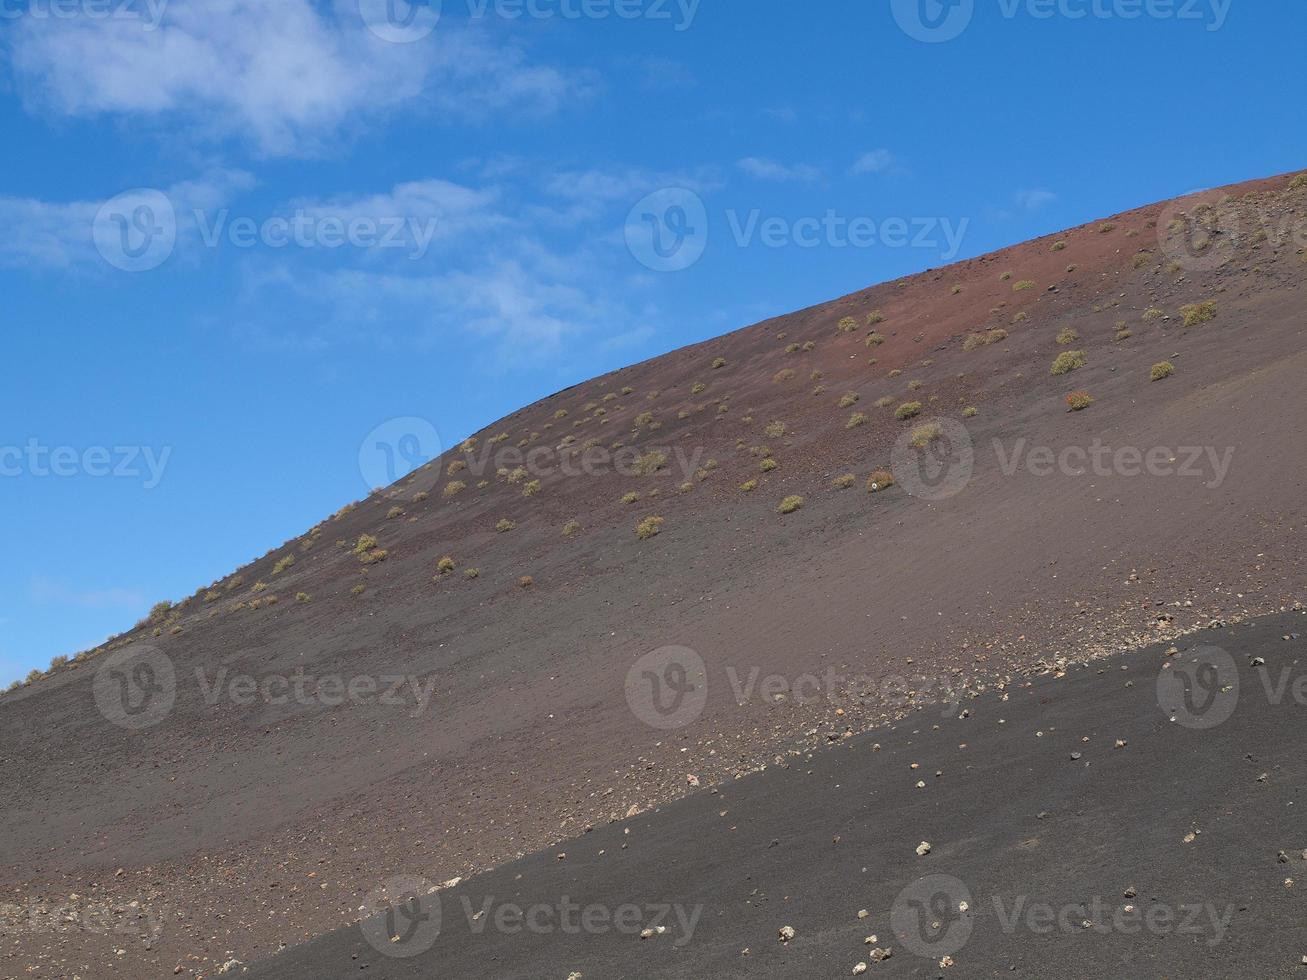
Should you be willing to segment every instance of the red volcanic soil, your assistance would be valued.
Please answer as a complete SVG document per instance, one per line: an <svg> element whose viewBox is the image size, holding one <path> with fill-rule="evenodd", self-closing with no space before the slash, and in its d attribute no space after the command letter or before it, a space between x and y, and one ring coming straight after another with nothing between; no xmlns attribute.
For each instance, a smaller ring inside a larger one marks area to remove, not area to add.
<svg viewBox="0 0 1307 980"><path fill-rule="evenodd" d="M1223 232L1195 245L1184 232L1198 200L1153 206L746 328L564 391L498 422L460 449L342 512L66 668L0 699L4 837L0 845L0 976L212 976L229 961L253 962L358 918L367 895L391 876L411 873L439 882L487 869L797 753L892 720L941 685L980 691L1034 665L1050 671L1224 620L1280 610L1303 598L1307 265L1290 230L1307 220L1307 189L1284 176L1229 189ZM651 726L643 655L673 644L702 658L703 701L670 729ZM118 726L101 709L122 684L168 690L170 705L148 728ZM921 451L894 445L934 418L949 436ZM1056 377L1050 365L1065 350L1083 351L1084 367ZM892 463L897 485L869 494L867 477ZM1078 389L1093 395L1091 407L1071 413L1064 399ZM896 407L919 400L920 416L900 422ZM660 516L656 535L637 537L636 524ZM1174 376L1150 382L1152 365L1166 360ZM777 513L788 495L803 496L800 510ZM144 645L158 654L117 669Z"/></svg>

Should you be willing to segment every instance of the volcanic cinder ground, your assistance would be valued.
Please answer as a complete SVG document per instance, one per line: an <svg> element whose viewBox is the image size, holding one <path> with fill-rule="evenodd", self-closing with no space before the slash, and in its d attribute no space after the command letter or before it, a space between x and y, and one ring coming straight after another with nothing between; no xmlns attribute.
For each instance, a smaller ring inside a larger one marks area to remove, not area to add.
<svg viewBox="0 0 1307 980"><path fill-rule="evenodd" d="M0 976L11 977L297 976L613 976L846 975L865 960L869 975L1276 976L1297 972L1307 945L1290 910L1306 844L1293 805L1302 774L1295 698L1242 697L1232 719L1210 731L1171 722L1155 683L1172 660L1200 697L1227 686L1191 652L1208 641L1229 651L1242 672L1295 667L1303 561L1307 182L1284 176L1138 210L746 328L564 391L498 422L457 449L0 702L3 833L0 849ZM468 924L460 899L549 904L567 895L595 906L660 903L704 910L688 943L677 934L520 932ZM1111 907L1236 906L1215 945L1210 932L995 929L1018 895L1056 908L1099 897ZM955 952L919 956L888 920L901 889L928 874L954 875L974 894L969 940ZM444 884L440 938L410 961L367 942L378 890L399 878ZM1084 366L1062 376L1049 370L1062 352L1083 351ZM870 493L866 481L883 468L897 481ZM1079 390L1095 401L1073 413L1064 399ZM641 538L635 526L654 516L659 533ZM1238 623L1275 614L1258 632Z"/></svg>

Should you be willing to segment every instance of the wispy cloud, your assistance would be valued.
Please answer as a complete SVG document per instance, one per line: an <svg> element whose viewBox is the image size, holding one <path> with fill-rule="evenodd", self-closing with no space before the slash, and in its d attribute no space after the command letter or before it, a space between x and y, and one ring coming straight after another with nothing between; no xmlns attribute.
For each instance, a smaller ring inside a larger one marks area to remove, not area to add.
<svg viewBox="0 0 1307 980"><path fill-rule="evenodd" d="M625 168L557 173L524 187L524 174L505 184L468 185L433 179L404 185L377 196L317 202L338 214L386 209L405 203L410 209L458 205L452 223L457 227L440 256L417 261L390 260L383 254L361 263L344 254L328 268L292 253L244 259L240 264L243 286L236 300L241 312L233 318L242 343L265 349L323 350L362 344L390 349L440 349L477 360L477 368L496 374L531 365L542 368L576 361L578 350L592 353L645 340L660 326L656 309L641 304L642 287L632 277L634 262L626 250L620 228L631 206L651 190L669 186L708 187L708 177Z"/></svg>
<svg viewBox="0 0 1307 980"><path fill-rule="evenodd" d="M1057 196L1054 192L1044 189L1019 190L1014 196L1015 203L1019 208L1029 211L1037 210L1057 200Z"/></svg>
<svg viewBox="0 0 1307 980"><path fill-rule="evenodd" d="M148 31L134 18L19 18L8 22L5 47L25 104L33 111L70 117L118 116L149 125L166 138L184 135L249 142L259 154L277 156L318 153L357 129L358 124L406 105L440 121L501 120L507 114L544 115L594 90L594 75L529 64L521 50L490 39L489 33L472 25L442 26L435 35L413 44L389 44L368 29L352 4L329 5L300 0L172 0L157 28Z"/></svg>
<svg viewBox="0 0 1307 980"><path fill-rule="evenodd" d="M765 108L761 113L766 117L785 124L792 124L798 121L799 117L799 113L793 106L785 105Z"/></svg>
<svg viewBox="0 0 1307 980"><path fill-rule="evenodd" d="M852 176L885 173L895 164L895 157L889 150L881 148L864 153L854 162L849 171Z"/></svg>
<svg viewBox="0 0 1307 980"><path fill-rule="evenodd" d="M747 157L737 161L737 168L756 179L783 182L793 181L802 182L810 182L820 179L822 173L819 168L805 163L785 164L767 158Z"/></svg>

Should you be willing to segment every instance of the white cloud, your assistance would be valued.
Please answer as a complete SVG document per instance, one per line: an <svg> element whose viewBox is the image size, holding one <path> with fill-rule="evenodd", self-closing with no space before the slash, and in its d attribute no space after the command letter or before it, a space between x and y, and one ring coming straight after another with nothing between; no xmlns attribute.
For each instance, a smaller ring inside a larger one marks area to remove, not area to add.
<svg viewBox="0 0 1307 980"><path fill-rule="evenodd" d="M455 202L463 206L461 230L439 259L352 261L344 254L330 268L307 264L291 251L242 262L243 289L237 299L240 312L232 318L244 341L257 347L317 350L363 343L389 349L440 349L445 356L476 359L479 368L495 373L531 365L557 367L653 336L659 325L656 311L639 305L640 286L631 282L635 263L626 251L620 227L629 207L650 189L674 184L694 186L695 177L635 169L581 171L540 179L544 196L522 194L522 181L475 187L434 180L401 186L386 194L325 202L337 214L383 210L396 202Z"/></svg>
<svg viewBox="0 0 1307 980"><path fill-rule="evenodd" d="M551 111L592 89L592 75L566 76L553 68L527 65L520 51L491 43L483 30L441 25L431 37L409 44L385 43L365 26L355 6L340 0L332 11L309 0L171 0L160 25L150 31L134 18L20 18L9 23L6 48L25 103L30 110L71 117L119 116L152 123L166 137L174 135L178 119L186 132L213 139L238 138L269 156L319 152L364 120L416 103L424 112L461 122L514 111L534 116Z"/></svg>
<svg viewBox="0 0 1307 980"><path fill-rule="evenodd" d="M806 164L787 165L765 158L747 157L737 161L737 166L745 173L757 179L775 181L793 181L810 182L821 178L821 172L819 168Z"/></svg>
<svg viewBox="0 0 1307 980"><path fill-rule="evenodd" d="M367 195L341 195L325 199L295 199L277 211L284 214L296 213L318 222L332 219L348 225L355 222L403 219L403 225L394 244L410 243L415 234L431 233L433 243L462 239L494 233L514 222L493 210L500 195L495 188L478 190L440 179L428 179L400 184L387 192Z"/></svg>
<svg viewBox="0 0 1307 980"><path fill-rule="evenodd" d="M1019 190L1014 196L1017 206L1030 211L1037 210L1056 200L1058 195L1050 191L1043 189Z"/></svg>
<svg viewBox="0 0 1307 980"><path fill-rule="evenodd" d="M881 148L862 154L849 170L851 175L877 174L886 172L894 165L895 159L893 155L889 150Z"/></svg>

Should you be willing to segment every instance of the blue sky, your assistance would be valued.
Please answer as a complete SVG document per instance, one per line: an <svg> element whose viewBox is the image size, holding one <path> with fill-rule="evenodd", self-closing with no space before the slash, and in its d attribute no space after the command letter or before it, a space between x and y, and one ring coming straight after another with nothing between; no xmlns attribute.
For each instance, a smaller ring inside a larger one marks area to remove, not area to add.
<svg viewBox="0 0 1307 980"><path fill-rule="evenodd" d="M815 4L673 0L433 0L391 23L384 0L0 0L0 203L5 382L0 392L0 500L14 552L0 567L0 682L129 627L155 600L184 596L361 496L384 470L378 441L410 459L449 445L522 404L609 369L882 281L1187 191L1307 166L1300 66L1307 7L1210 0L901 0Z"/></svg>

